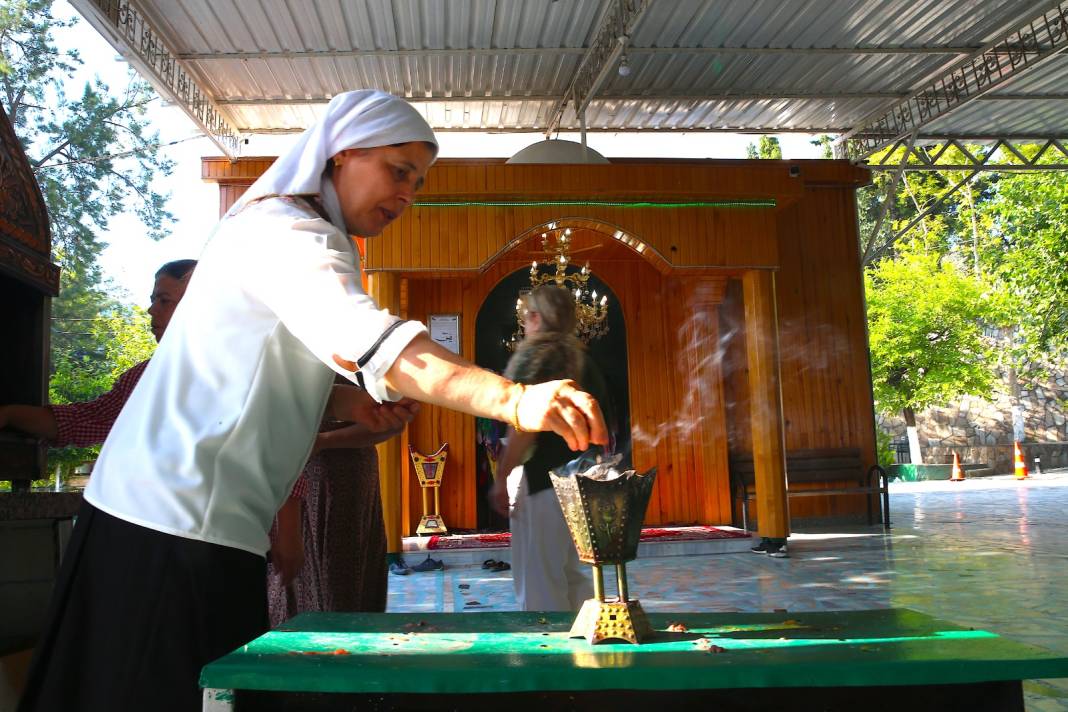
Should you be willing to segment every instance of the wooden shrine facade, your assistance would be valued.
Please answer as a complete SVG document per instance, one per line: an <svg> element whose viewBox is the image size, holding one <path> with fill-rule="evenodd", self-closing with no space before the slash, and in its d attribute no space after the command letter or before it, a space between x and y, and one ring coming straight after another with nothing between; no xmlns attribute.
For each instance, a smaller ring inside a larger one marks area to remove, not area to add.
<svg viewBox="0 0 1068 712"><path fill-rule="evenodd" d="M4 323L0 331L5 348L0 349L0 403L42 405L47 402L51 299L58 294L60 269L51 261L51 234L46 206L31 166L4 111L0 109L0 302L4 310ZM31 481L42 478L45 462L44 447L37 440L11 430L0 431L0 480L10 480L14 491L29 489Z"/></svg>
<svg viewBox="0 0 1068 712"><path fill-rule="evenodd" d="M646 524L690 523L725 524L738 519L731 501L729 463L733 456L751 457L756 471L758 517L786 532L790 517L846 517L866 510L865 497L813 497L795 500L788 511L785 494L785 452L809 449L857 448L866 467L875 463L874 421L857 232L855 189L868 181L868 173L843 161L696 161L618 160L606 165L514 165L492 160L442 159L430 171L417 203L380 236L366 241L365 267L370 291L379 304L404 317L424 321L434 314L460 314L460 354L475 361L477 316L498 283L542 258L541 233L570 227L574 254L608 287L625 326L628 404L635 466L660 468ZM383 495L392 552L398 535L412 533L422 513L407 445L428 453L449 442L449 464L441 487L442 515L451 528L475 528L477 519L475 418L426 406L402 437L379 446ZM227 209L273 159L204 159L203 178L220 184L220 213Z"/></svg>

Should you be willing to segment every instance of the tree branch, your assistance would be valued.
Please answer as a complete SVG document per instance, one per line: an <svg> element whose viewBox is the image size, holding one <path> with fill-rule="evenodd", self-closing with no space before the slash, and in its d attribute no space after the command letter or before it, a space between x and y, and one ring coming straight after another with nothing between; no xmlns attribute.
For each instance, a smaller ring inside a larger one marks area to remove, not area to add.
<svg viewBox="0 0 1068 712"><path fill-rule="evenodd" d="M143 106L151 102L154 98L150 97L141 102L133 104L123 104L114 108L112 111L106 113L97 120L107 121L113 116L125 110L136 107ZM33 167L35 171L43 166L43 164L53 157L71 143L69 138L51 150L42 158L36 161L31 161Z"/></svg>
<svg viewBox="0 0 1068 712"><path fill-rule="evenodd" d="M121 180L133 191L140 197L142 201L148 204L152 202L139 187L124 175L113 170L109 170L108 174L118 177Z"/></svg>
<svg viewBox="0 0 1068 712"><path fill-rule="evenodd" d="M37 161L31 161L32 165L35 171L43 165L47 161L67 147L71 142L69 138L58 145L52 150L47 153L44 157Z"/></svg>

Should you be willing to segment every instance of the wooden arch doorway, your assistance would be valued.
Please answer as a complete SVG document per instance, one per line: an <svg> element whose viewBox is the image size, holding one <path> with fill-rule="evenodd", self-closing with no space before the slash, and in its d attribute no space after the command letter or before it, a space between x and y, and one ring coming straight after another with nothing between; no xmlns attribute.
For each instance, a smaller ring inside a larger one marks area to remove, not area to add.
<svg viewBox="0 0 1068 712"><path fill-rule="evenodd" d="M626 324L618 297L607 283L593 270L588 283L591 290L608 298L607 333L588 344L588 355L601 371L607 386L608 403L603 405L611 416L610 427L613 433L613 445L616 451L628 453L630 448L629 385ZM479 309L475 325L475 361L479 365L499 373L506 367L511 352L506 345L517 329L516 300L520 292L530 288L529 261L524 266L506 275L490 290ZM504 424L479 418L476 425L476 480L478 529L483 530L507 530L508 521L491 511L487 504L486 495L492 480L487 450L497 451ZM576 252L576 264L569 271L577 271L584 262L586 252ZM601 250L603 243L595 242L587 247L590 253ZM534 250L532 259L544 259L539 250ZM540 247L536 239L532 245Z"/></svg>
<svg viewBox="0 0 1068 712"><path fill-rule="evenodd" d="M542 258L540 236L551 225L572 228L572 250L609 289L623 324L620 332L626 344L609 358L626 358L626 389L634 466L643 470L657 465L659 473L645 518L646 524L723 524L731 522L727 448L727 416L723 395L724 379L720 359L708 357L720 341L720 313L730 272L717 268L680 270L671 266L643 237L611 223L581 216L534 222L488 257L477 272L408 272L397 275L399 299L404 317L424 321L434 314L460 313L464 354L475 360L483 360L476 347L477 319L492 292L511 274L528 272L533 259ZM451 443L448 470L442 486L442 514L451 529L476 529L480 524L475 418L428 405L409 427L406 440L422 452L432 452L444 442ZM413 485L406 458L398 457L402 532L413 532L422 510L418 488ZM516 290L504 302L513 331Z"/></svg>

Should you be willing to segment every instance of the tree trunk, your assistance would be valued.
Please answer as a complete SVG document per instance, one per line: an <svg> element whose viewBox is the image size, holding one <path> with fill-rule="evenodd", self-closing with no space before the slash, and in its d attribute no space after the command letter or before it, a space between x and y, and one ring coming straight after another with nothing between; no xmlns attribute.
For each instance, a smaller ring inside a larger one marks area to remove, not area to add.
<svg viewBox="0 0 1068 712"><path fill-rule="evenodd" d="M1011 399L1011 416L1012 422L1013 440L1022 442L1025 438L1025 425L1023 409L1020 403L1020 389L1019 380L1016 368L1011 365L1008 370L1008 378L1010 387Z"/></svg>
<svg viewBox="0 0 1068 712"><path fill-rule="evenodd" d="M923 464L923 459L920 447L916 425L914 409L910 408L904 408L903 413L907 428L906 427L910 456L910 460L912 464Z"/></svg>

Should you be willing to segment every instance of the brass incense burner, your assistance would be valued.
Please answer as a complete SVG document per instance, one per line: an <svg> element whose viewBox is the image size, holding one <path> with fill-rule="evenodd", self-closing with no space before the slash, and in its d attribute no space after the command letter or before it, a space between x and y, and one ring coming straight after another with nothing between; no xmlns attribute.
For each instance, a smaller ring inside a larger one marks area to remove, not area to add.
<svg viewBox="0 0 1068 712"><path fill-rule="evenodd" d="M595 598L585 601L570 631L571 637L584 637L591 645L612 640L639 643L653 632L639 601L629 599L625 563L636 558L644 515L651 493L656 473L656 467L641 475L632 470L621 472L615 468L618 458L613 462L591 464L582 458L571 463L562 471L549 473L581 561L593 565ZM615 565L617 577L617 595L614 599L605 597L602 565Z"/></svg>

